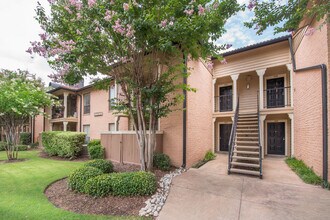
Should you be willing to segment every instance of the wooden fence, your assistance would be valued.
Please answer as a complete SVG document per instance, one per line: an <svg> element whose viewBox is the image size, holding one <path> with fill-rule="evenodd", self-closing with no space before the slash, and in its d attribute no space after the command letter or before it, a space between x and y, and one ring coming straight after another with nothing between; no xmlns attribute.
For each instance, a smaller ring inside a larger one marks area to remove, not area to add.
<svg viewBox="0 0 330 220"><path fill-rule="evenodd" d="M140 152L135 132L133 131L114 131L110 132L105 132L101 133L101 143L105 150L106 159L116 162L123 163L140 164ZM163 146L163 132L156 132L156 148L155 152L162 152Z"/></svg>

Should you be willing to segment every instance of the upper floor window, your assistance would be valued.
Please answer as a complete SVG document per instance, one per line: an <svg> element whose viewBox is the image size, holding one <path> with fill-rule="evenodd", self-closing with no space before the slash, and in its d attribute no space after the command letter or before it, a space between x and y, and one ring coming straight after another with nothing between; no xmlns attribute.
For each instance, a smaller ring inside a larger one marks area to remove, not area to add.
<svg viewBox="0 0 330 220"><path fill-rule="evenodd" d="M83 95L84 113L85 114L90 114L90 93L87 93Z"/></svg>
<svg viewBox="0 0 330 220"><path fill-rule="evenodd" d="M116 93L116 89L114 88L116 88L114 84L110 86L109 89L109 110L111 110L115 103Z"/></svg>

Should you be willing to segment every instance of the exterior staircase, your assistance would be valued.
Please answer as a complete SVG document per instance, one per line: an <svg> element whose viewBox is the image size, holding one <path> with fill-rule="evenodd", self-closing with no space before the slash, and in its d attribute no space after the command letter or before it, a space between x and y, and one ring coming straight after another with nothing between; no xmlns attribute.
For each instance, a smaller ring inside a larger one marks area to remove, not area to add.
<svg viewBox="0 0 330 220"><path fill-rule="evenodd" d="M234 124L232 128L230 140L229 145L229 149L228 174L233 173L252 175L258 176L262 179L262 163L260 139L259 126L259 111L255 112L245 113L239 113L239 104L238 102L235 114Z"/></svg>

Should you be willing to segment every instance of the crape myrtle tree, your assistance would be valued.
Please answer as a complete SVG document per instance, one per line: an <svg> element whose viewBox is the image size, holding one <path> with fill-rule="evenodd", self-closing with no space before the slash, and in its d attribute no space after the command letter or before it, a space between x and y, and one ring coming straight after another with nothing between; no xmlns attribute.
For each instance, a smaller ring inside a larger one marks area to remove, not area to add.
<svg viewBox="0 0 330 220"><path fill-rule="evenodd" d="M42 114L41 109L46 106L50 106L56 102L49 93L48 95L41 81L27 71L17 70L18 71L0 70L0 126L4 129L7 145L6 143L5 148L8 160L13 160L18 158L18 145L20 132L24 124L28 123L30 118Z"/></svg>
<svg viewBox="0 0 330 220"><path fill-rule="evenodd" d="M101 74L108 76L106 80L97 83L97 85L109 85L109 80L113 80L120 85L122 97L111 103L118 112L125 113L131 118L140 148L140 154L141 170L152 170L153 153L156 144L155 140L157 120L168 115L171 111L175 110L179 102L183 99L182 90L191 91L189 85L184 84L182 78L188 77L189 71L184 63L188 59L194 60L202 58L211 68L212 64L206 58L217 55L219 51L229 47L229 45L218 45L214 43L225 31L224 26L227 20L242 8L235 0L92 0L49 0L51 10L49 17L45 12L44 8L39 4L36 10L36 18L44 32L40 36L40 41L31 42L31 47L26 52L36 53L47 58L50 65L56 72L51 75L54 80L74 83L80 80L83 76Z"/></svg>
<svg viewBox="0 0 330 220"><path fill-rule="evenodd" d="M299 25L303 18L308 18L315 19L319 21L323 19L323 21L318 28L309 30L307 34L312 34L316 29L320 29L323 25L330 22L330 0L289 0L285 1L277 0L250 0L246 7L250 10L254 11L254 17L249 21L244 24L250 28L254 28L258 34L262 34L264 30L271 26L275 26L275 33L286 32L291 32L299 30Z"/></svg>

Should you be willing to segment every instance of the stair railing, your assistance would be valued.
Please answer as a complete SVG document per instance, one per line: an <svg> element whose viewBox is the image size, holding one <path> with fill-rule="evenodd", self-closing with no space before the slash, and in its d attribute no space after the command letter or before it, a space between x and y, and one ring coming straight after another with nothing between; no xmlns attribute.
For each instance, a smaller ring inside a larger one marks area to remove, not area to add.
<svg viewBox="0 0 330 220"><path fill-rule="evenodd" d="M259 168L260 174L260 179L262 179L262 146L260 140L261 136L260 131L260 126L261 128L260 123L261 123L260 118L260 102L259 93L258 91L257 98L257 107L258 123L258 138L259 154L259 162L260 170Z"/></svg>
<svg viewBox="0 0 330 220"><path fill-rule="evenodd" d="M236 132L238 119L239 113L239 96L237 99L237 103L234 118L233 125L232 125L230 137L228 145L228 174L230 174L231 163L233 158L232 158L234 153L234 149L236 145Z"/></svg>

